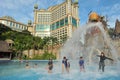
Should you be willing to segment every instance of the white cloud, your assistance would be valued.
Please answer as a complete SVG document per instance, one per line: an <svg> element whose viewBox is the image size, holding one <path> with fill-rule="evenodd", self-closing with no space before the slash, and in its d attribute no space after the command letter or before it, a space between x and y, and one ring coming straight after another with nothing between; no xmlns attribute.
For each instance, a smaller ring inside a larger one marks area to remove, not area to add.
<svg viewBox="0 0 120 80"><path fill-rule="evenodd" d="M22 18L18 18L18 21L22 23L27 24L28 20L29 20L31 19L25 16L20 17Z"/></svg>
<svg viewBox="0 0 120 80"><path fill-rule="evenodd" d="M44 2L45 1L38 0L36 3L38 4L39 8L45 8L46 6Z"/></svg>
<svg viewBox="0 0 120 80"><path fill-rule="evenodd" d="M110 26L111 27L115 27L115 25L116 19L120 20L120 14L116 15L113 15L109 17L108 23Z"/></svg>
<svg viewBox="0 0 120 80"><path fill-rule="evenodd" d="M51 6L55 6L54 5L62 3L62 2L66 0L37 0L37 2L36 2L38 5L40 9L42 9L40 8L46 9Z"/></svg>
<svg viewBox="0 0 120 80"><path fill-rule="evenodd" d="M120 21L120 3L117 3L112 5L106 6L102 6L100 10L101 14L104 16L106 16L107 14L108 18L108 25L110 25L110 27L115 27L115 23L116 19L119 19Z"/></svg>
<svg viewBox="0 0 120 80"><path fill-rule="evenodd" d="M120 15L120 3L116 3L116 4L108 6L104 6L100 7L100 9L101 13L105 15L108 14L110 15L118 13L117 14L119 13Z"/></svg>
<svg viewBox="0 0 120 80"><path fill-rule="evenodd" d="M35 3L35 0L18 0L18 3L24 6L25 4L25 6L29 6Z"/></svg>
<svg viewBox="0 0 120 80"><path fill-rule="evenodd" d="M12 17L16 19L14 20L25 23L30 19L33 19L34 14L32 14L33 12L33 6L35 2L33 1L35 0L0 0L0 9L1 7L0 12L0 17L3 16L7 15Z"/></svg>
<svg viewBox="0 0 120 80"><path fill-rule="evenodd" d="M19 6L15 6L15 1L13 0L14 1L7 0L3 0L5 1L0 1L0 7L6 9L17 9L18 7Z"/></svg>
<svg viewBox="0 0 120 80"><path fill-rule="evenodd" d="M120 14L116 15L114 15L110 17L111 21L113 21L117 19L120 19Z"/></svg>
<svg viewBox="0 0 120 80"><path fill-rule="evenodd" d="M66 0L57 0L57 2L55 3L60 4L64 1Z"/></svg>
<svg viewBox="0 0 120 80"><path fill-rule="evenodd" d="M0 0L0 7L4 9L15 10L22 8L24 7L22 6L29 6L34 3L34 0Z"/></svg>
<svg viewBox="0 0 120 80"><path fill-rule="evenodd" d="M111 10L113 13L120 12L120 3L116 3L118 4L114 4Z"/></svg>

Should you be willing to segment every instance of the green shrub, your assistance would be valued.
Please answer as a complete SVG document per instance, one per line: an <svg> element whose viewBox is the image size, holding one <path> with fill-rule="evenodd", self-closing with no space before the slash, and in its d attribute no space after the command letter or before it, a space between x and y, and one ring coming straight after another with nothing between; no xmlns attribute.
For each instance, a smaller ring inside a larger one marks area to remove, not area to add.
<svg viewBox="0 0 120 80"><path fill-rule="evenodd" d="M43 53L45 54L40 55L36 54L38 55L33 56L32 60L49 60L50 58L55 59L56 59L56 56L51 53L45 52Z"/></svg>

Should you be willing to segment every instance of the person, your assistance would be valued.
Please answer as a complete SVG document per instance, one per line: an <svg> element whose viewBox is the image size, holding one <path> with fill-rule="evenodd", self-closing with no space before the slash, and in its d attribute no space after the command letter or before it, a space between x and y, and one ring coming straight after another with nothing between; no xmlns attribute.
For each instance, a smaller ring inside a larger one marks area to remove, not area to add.
<svg viewBox="0 0 120 80"><path fill-rule="evenodd" d="M36 62L33 67L36 68L38 67Z"/></svg>
<svg viewBox="0 0 120 80"><path fill-rule="evenodd" d="M52 59L49 59L48 66L48 73L52 73L53 66L53 62Z"/></svg>
<svg viewBox="0 0 120 80"><path fill-rule="evenodd" d="M30 68L29 64L30 63L26 62L26 67L24 68L29 69Z"/></svg>
<svg viewBox="0 0 120 80"><path fill-rule="evenodd" d="M103 69L102 70L103 73L104 71L105 65L104 61L107 59L113 61L113 59L106 57L102 51L101 54L102 55L97 55L97 57L100 57L99 66L99 70Z"/></svg>
<svg viewBox="0 0 120 80"><path fill-rule="evenodd" d="M69 74L70 64L70 63L66 57L63 57L62 64L62 73L64 72L64 68Z"/></svg>
<svg viewBox="0 0 120 80"><path fill-rule="evenodd" d="M84 62L83 57L80 57L79 63L80 69L80 71L84 71L85 73Z"/></svg>
<svg viewBox="0 0 120 80"><path fill-rule="evenodd" d="M65 68L67 72L67 60L65 56L64 55L62 62L62 74L64 71Z"/></svg>

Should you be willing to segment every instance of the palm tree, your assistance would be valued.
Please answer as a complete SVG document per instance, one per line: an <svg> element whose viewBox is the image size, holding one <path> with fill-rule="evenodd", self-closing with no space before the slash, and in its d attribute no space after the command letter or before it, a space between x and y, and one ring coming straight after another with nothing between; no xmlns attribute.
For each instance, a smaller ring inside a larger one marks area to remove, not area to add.
<svg viewBox="0 0 120 80"><path fill-rule="evenodd" d="M44 37L43 40L43 44L45 51L49 52L48 51L48 46L50 42L50 37Z"/></svg>
<svg viewBox="0 0 120 80"><path fill-rule="evenodd" d="M32 42L32 36L26 36L25 43L25 49L29 50L28 51L28 57L30 57L30 52L29 52L32 47L31 48Z"/></svg>
<svg viewBox="0 0 120 80"><path fill-rule="evenodd" d="M53 46L57 44L58 41L56 37L50 37L51 41L51 48L52 46L51 50L52 48L52 54L53 52Z"/></svg>
<svg viewBox="0 0 120 80"><path fill-rule="evenodd" d="M25 46L26 45L23 45L20 41L16 39L14 42L14 46L16 54L16 57L21 57L22 56L22 52Z"/></svg>

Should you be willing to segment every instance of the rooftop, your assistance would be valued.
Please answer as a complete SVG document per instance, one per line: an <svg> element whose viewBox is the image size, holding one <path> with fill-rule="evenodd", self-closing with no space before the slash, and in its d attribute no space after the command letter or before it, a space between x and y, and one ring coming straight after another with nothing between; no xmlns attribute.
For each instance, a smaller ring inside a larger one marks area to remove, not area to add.
<svg viewBox="0 0 120 80"><path fill-rule="evenodd" d="M15 21L15 19L10 16L2 16L1 18L10 20Z"/></svg>

